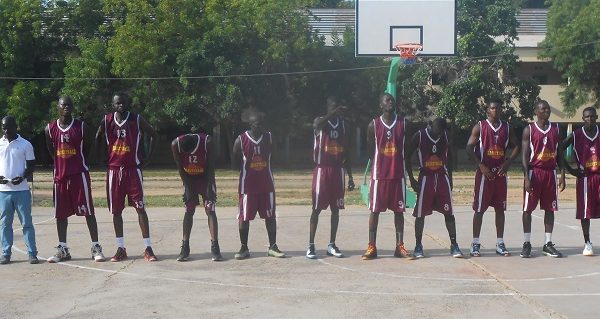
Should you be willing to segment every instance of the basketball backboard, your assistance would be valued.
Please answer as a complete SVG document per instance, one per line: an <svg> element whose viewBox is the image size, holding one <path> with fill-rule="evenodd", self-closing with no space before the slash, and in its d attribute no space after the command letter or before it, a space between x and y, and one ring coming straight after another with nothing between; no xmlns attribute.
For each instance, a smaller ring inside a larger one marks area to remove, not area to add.
<svg viewBox="0 0 600 319"><path fill-rule="evenodd" d="M419 56L444 56L455 55L456 49L456 0L356 0L356 45L355 52L356 56L394 56L398 54L394 46L399 43L415 43L422 44L423 49Z"/></svg>

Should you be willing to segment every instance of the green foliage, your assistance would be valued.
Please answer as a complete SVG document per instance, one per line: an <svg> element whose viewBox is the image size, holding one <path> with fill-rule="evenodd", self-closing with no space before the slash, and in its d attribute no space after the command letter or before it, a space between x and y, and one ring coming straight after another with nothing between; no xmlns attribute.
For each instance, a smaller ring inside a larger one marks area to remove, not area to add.
<svg viewBox="0 0 600 319"><path fill-rule="evenodd" d="M36 82L28 82L18 81L12 88L12 93L7 99L8 108L6 110L6 114L14 117L17 121L20 131L24 136L31 137L36 132L43 130L45 120L47 116L47 108L43 97L41 88Z"/></svg>
<svg viewBox="0 0 600 319"><path fill-rule="evenodd" d="M564 106L564 112L572 116L579 107L591 104L596 108L600 108L600 44L598 40L600 36L600 0L561 0L559 1L549 1L550 5L548 16L548 31L545 39L542 43L543 50L540 56L552 59L556 69L562 73L569 83L561 94L561 100Z"/></svg>

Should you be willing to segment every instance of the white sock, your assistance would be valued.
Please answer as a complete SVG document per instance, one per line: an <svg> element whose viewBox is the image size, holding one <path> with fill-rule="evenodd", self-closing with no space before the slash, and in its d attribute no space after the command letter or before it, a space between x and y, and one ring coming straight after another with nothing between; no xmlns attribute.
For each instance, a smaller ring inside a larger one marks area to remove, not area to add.
<svg viewBox="0 0 600 319"><path fill-rule="evenodd" d="M66 242L59 242L59 246L61 246L67 248L67 246Z"/></svg>
<svg viewBox="0 0 600 319"><path fill-rule="evenodd" d="M524 233L524 241L526 242L530 242L531 234L532 233Z"/></svg>
<svg viewBox="0 0 600 319"><path fill-rule="evenodd" d="M475 244L480 244L480 239L478 238L473 238L473 239L472 243Z"/></svg>
<svg viewBox="0 0 600 319"><path fill-rule="evenodd" d="M116 237L116 242L118 247L123 248L125 247L124 242L124 237Z"/></svg>
<svg viewBox="0 0 600 319"><path fill-rule="evenodd" d="M545 243L548 244L546 243L551 242L552 233L545 233Z"/></svg>
<svg viewBox="0 0 600 319"><path fill-rule="evenodd" d="M504 242L503 238L497 238L497 244L503 244Z"/></svg>
<svg viewBox="0 0 600 319"><path fill-rule="evenodd" d="M99 242L95 241L94 243L94 240L91 244L93 248L95 245L99 245Z"/></svg>
<svg viewBox="0 0 600 319"><path fill-rule="evenodd" d="M151 246L151 242L150 238L143 238L144 245L147 247L150 247Z"/></svg>

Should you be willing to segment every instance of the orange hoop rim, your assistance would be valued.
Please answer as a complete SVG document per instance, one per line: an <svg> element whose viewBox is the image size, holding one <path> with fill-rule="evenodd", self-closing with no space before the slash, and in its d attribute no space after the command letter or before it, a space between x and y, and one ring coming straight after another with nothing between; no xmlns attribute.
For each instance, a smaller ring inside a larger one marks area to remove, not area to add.
<svg viewBox="0 0 600 319"><path fill-rule="evenodd" d="M398 52L401 57L407 59L415 59L417 54L423 49L423 45L419 43L400 43L395 45L395 48Z"/></svg>

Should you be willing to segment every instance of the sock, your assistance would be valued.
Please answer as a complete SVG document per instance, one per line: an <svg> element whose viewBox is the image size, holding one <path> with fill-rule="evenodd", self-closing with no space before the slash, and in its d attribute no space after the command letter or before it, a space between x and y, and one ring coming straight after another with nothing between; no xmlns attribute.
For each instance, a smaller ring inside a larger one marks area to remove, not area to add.
<svg viewBox="0 0 600 319"><path fill-rule="evenodd" d="M67 246L66 242L59 242L59 246L61 246L67 248Z"/></svg>
<svg viewBox="0 0 600 319"><path fill-rule="evenodd" d="M116 237L116 242L118 247L121 248L125 248L124 241L124 237Z"/></svg>
<svg viewBox="0 0 600 319"><path fill-rule="evenodd" d="M503 244L504 242L503 238L497 238L497 244Z"/></svg>
<svg viewBox="0 0 600 319"><path fill-rule="evenodd" d="M545 243L548 244L546 243L551 242L552 233L545 233Z"/></svg>
<svg viewBox="0 0 600 319"><path fill-rule="evenodd" d="M150 247L151 246L151 242L150 238L143 238L143 242L146 247Z"/></svg>
<svg viewBox="0 0 600 319"><path fill-rule="evenodd" d="M94 241L91 243L92 247L96 247L95 246L100 244L98 243L100 242Z"/></svg>
<svg viewBox="0 0 600 319"><path fill-rule="evenodd" d="M478 238L473 238L473 239L472 243L475 244L480 244L480 239Z"/></svg>
<svg viewBox="0 0 600 319"><path fill-rule="evenodd" d="M526 242L530 242L531 234L532 233L524 233L524 241Z"/></svg>

